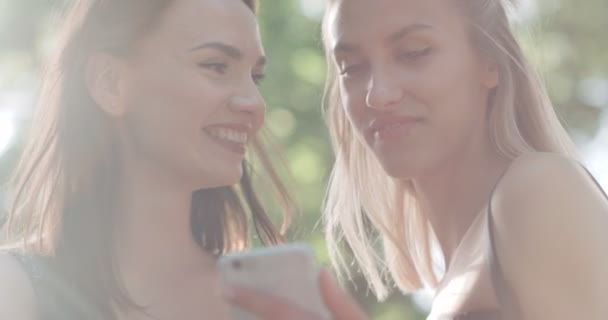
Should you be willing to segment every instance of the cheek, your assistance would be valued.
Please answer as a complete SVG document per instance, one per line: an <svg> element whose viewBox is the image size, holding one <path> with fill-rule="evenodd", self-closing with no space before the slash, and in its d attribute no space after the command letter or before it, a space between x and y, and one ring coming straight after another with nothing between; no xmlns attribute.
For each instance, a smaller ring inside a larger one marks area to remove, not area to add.
<svg viewBox="0 0 608 320"><path fill-rule="evenodd" d="M139 102L144 102L131 110L127 116L127 128L133 140L138 144L145 145L149 148L158 149L156 148L166 149L179 143L179 141L185 141L187 135L192 135L191 131L185 129L192 126L185 123L181 108L167 104L165 101L154 100L152 96L150 99L140 99Z"/></svg>
<svg viewBox="0 0 608 320"><path fill-rule="evenodd" d="M419 95L429 105L438 112L449 113L457 113L484 112L478 109L485 107L484 100L484 93L482 89L482 85L477 66L477 62L473 60L472 54L462 49L454 49L450 51L445 51L436 55L431 63L421 72L417 82L412 84L418 88Z"/></svg>
<svg viewBox="0 0 608 320"><path fill-rule="evenodd" d="M183 129L195 127L194 130L202 127L205 123L221 105L221 92L207 83L200 75L183 72L160 78L152 78L142 81L140 88L140 93L136 97L138 101L132 101L148 112L150 117L154 116L158 118L167 125Z"/></svg>
<svg viewBox="0 0 608 320"><path fill-rule="evenodd" d="M343 82L345 81L340 81L340 96L343 107L343 109L351 123L358 127L357 123L359 123L365 117L366 109L367 109L366 102L366 90L357 86L356 84L347 84Z"/></svg>
<svg viewBox="0 0 608 320"><path fill-rule="evenodd" d="M444 150L450 150L456 146L460 146L475 135L484 134L486 107L484 95L480 81L475 70L475 62L465 55L450 53L442 56L436 56L434 61L425 68L424 72L419 73L418 81L412 81L411 86L416 89L411 91L419 102L422 102L429 113L429 120L432 127L427 138L436 142L434 145ZM460 59L454 59L454 55L460 57ZM455 60L461 61L456 64Z"/></svg>
<svg viewBox="0 0 608 320"><path fill-rule="evenodd" d="M139 123L140 127L149 128L151 136L156 136L161 134L174 136L185 129L194 125L197 119L196 110L191 100L173 88L166 88L146 91L150 93L135 98L133 102L133 112L130 112L132 120Z"/></svg>
<svg viewBox="0 0 608 320"><path fill-rule="evenodd" d="M199 148L200 133L206 121L211 120L212 110L211 106L217 105L217 101L212 101L213 94L204 94L211 90L205 90L199 81L169 81L163 78L150 78L142 81L132 88L130 99L130 109L127 115L128 134L137 148L145 155L147 154L157 159L162 158L167 159L189 154Z"/></svg>
<svg viewBox="0 0 608 320"><path fill-rule="evenodd" d="M363 128L363 124L366 116L364 113L363 107L360 104L358 105L353 101L343 100L343 105L342 110L350 127L354 134L357 139L361 139L365 140L364 135Z"/></svg>
<svg viewBox="0 0 608 320"><path fill-rule="evenodd" d="M214 111L214 107L219 105L219 96L221 92L206 78L202 75L197 67L176 59L169 55L160 55L157 60L146 59L137 66L133 73L136 78L134 82L136 97L140 100L133 103L147 105L148 110L169 121L173 119L183 122L184 127L197 122L200 126L206 117Z"/></svg>
<svg viewBox="0 0 608 320"><path fill-rule="evenodd" d="M449 54L442 53L437 53L427 66L419 72L412 86L418 88L418 90L426 99L435 100L440 100L442 99L449 100L452 92L457 91L457 86L465 79L462 79L463 74L458 65L453 62Z"/></svg>

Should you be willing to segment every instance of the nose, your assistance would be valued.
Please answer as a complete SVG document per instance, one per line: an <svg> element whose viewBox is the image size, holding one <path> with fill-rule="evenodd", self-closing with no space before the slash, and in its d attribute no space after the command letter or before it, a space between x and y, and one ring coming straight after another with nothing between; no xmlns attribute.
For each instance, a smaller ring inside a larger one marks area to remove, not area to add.
<svg viewBox="0 0 608 320"><path fill-rule="evenodd" d="M251 80L247 81L243 81L243 83L231 99L230 106L233 111L239 113L246 113L247 115L255 120L256 127L260 127L263 123L265 110L265 102L261 94L257 85Z"/></svg>
<svg viewBox="0 0 608 320"><path fill-rule="evenodd" d="M368 107L376 109L384 109L389 108L399 102L403 97L403 92L395 78L391 76L391 72L383 71L378 71L370 78L367 90L366 103Z"/></svg>

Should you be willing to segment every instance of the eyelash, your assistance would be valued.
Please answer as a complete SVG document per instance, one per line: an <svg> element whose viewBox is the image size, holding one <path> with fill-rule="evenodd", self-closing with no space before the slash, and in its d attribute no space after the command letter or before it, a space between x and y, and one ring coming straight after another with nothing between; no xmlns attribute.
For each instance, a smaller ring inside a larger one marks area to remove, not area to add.
<svg viewBox="0 0 608 320"><path fill-rule="evenodd" d="M427 55L431 52L431 48L429 47L419 50L408 51L399 55L399 59L404 59L410 61L415 60L419 58ZM347 66L343 68L339 72L340 76L347 76L358 70L364 66L361 64L355 64L353 65Z"/></svg>
<svg viewBox="0 0 608 320"><path fill-rule="evenodd" d="M428 55L432 49L429 47L423 49L419 50L408 51L403 53L399 55L400 58L408 60L414 60L421 57Z"/></svg>
<svg viewBox="0 0 608 320"><path fill-rule="evenodd" d="M253 81L256 85L260 85L260 83L264 80L265 76L265 74L261 73L258 74L252 74L251 78L252 76Z"/></svg>
<svg viewBox="0 0 608 320"><path fill-rule="evenodd" d="M224 63L201 63L200 62L199 67L211 70L218 73L219 74L225 74L228 67L228 65ZM257 74L252 74L251 77L255 84L258 85L264 80L266 74L260 73Z"/></svg>
<svg viewBox="0 0 608 320"><path fill-rule="evenodd" d="M347 66L343 68L339 72L340 76L347 76L360 69L364 65L360 64L355 64L353 65Z"/></svg>
<svg viewBox="0 0 608 320"><path fill-rule="evenodd" d="M211 70L220 74L225 74L227 67L228 67L227 64L223 63L201 63L200 62L199 67Z"/></svg>

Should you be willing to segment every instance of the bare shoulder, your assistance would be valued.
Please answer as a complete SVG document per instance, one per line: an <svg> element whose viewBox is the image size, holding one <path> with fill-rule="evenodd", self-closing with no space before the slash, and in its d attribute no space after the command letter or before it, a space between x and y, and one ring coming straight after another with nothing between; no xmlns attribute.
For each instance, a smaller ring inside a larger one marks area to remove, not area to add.
<svg viewBox="0 0 608 320"><path fill-rule="evenodd" d="M603 298L608 289L608 242L608 200L583 167L575 160L561 155L545 153L530 153L515 160L497 187L492 204L497 252L505 277L517 293L524 312L532 319L570 319L578 317L581 309L590 314L586 319L596 319L595 315L606 314L608 310ZM580 298L572 299L572 292L584 292ZM549 317L545 317L548 309L556 311Z"/></svg>
<svg viewBox="0 0 608 320"><path fill-rule="evenodd" d="M497 219L504 223L513 227L521 227L532 223L548 220L563 219L567 220L574 219L583 223L588 222L608 221L608 215L605 214L608 209L608 201L603 193L580 163L571 158L557 154L536 152L526 154L514 160L496 190L493 209L497 211Z"/></svg>
<svg viewBox="0 0 608 320"><path fill-rule="evenodd" d="M15 319L24 320L35 319L36 313L35 295L29 278L19 262L12 256L4 252L0 252L0 287L0 319Z"/></svg>
<svg viewBox="0 0 608 320"><path fill-rule="evenodd" d="M529 189L539 186L544 186L548 187L553 185L557 182L564 182L568 181L586 184L585 182L592 182L589 175L578 161L564 155L552 153L533 152L525 154L514 160L500 185L502 190L511 193L515 190L520 190L529 191Z"/></svg>

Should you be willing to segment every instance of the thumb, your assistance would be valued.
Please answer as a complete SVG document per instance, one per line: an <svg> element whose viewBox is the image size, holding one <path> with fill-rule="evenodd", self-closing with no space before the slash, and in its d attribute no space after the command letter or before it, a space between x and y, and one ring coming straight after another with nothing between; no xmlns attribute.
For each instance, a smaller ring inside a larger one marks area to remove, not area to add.
<svg viewBox="0 0 608 320"><path fill-rule="evenodd" d="M357 304L355 300L347 293L338 287L331 274L325 269L321 269L320 274L320 286L323 299L334 320L367 320L368 318L363 311Z"/></svg>

